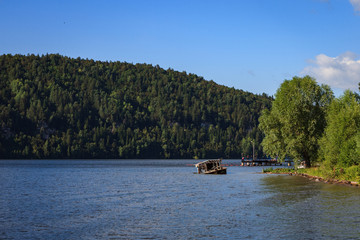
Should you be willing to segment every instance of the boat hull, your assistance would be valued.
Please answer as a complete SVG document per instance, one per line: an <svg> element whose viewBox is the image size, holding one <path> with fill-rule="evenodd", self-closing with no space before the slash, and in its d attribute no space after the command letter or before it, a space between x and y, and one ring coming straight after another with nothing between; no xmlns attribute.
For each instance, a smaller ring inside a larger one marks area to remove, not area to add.
<svg viewBox="0 0 360 240"><path fill-rule="evenodd" d="M222 168L220 169L212 170L204 172L204 174L227 174L227 168Z"/></svg>

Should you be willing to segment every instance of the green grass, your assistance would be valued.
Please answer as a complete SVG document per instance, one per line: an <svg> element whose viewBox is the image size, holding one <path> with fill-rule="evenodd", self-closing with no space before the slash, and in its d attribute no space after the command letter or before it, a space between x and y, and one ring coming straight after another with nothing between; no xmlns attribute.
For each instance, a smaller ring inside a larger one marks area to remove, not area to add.
<svg viewBox="0 0 360 240"><path fill-rule="evenodd" d="M327 180L332 180L360 182L360 166L353 166L346 168L337 167L331 168L323 164L318 165L320 166L303 169L285 168L277 168L273 169L272 167L266 168L265 168L261 171L264 173L272 173L276 174L289 173L303 173L312 176L320 177Z"/></svg>
<svg viewBox="0 0 360 240"><path fill-rule="evenodd" d="M294 168L276 168L274 169L271 167L267 168L263 168L262 172L265 173L273 173L277 174L286 173L291 173L295 172Z"/></svg>
<svg viewBox="0 0 360 240"><path fill-rule="evenodd" d="M264 173L272 173L273 172L273 168L271 167L267 168L263 168L262 171Z"/></svg>
<svg viewBox="0 0 360 240"><path fill-rule="evenodd" d="M302 170L297 172L300 172L305 173L312 176L316 176L321 177L325 179L332 179L350 181L359 182L360 180L360 166L352 166L347 168L343 168L339 167L329 168L324 165L320 165L319 167L314 167L306 169L300 169Z"/></svg>

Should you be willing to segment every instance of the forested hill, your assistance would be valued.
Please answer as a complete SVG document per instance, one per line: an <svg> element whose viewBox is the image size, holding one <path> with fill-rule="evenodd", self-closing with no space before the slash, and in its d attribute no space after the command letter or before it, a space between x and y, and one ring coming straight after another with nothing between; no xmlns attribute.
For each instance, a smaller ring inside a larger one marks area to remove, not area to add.
<svg viewBox="0 0 360 240"><path fill-rule="evenodd" d="M262 156L262 151L258 147L264 136L258 129L258 120L261 110L270 107L272 99L265 95L258 95L219 85L212 81L207 81L197 75L178 72L171 69L165 70L159 67L145 64L132 64L121 62L105 62L71 58L53 54L41 56L5 55L0 56L0 106L1 132L0 158L214 158L218 157L229 158L238 158L252 154L252 139L256 142L256 153Z"/></svg>

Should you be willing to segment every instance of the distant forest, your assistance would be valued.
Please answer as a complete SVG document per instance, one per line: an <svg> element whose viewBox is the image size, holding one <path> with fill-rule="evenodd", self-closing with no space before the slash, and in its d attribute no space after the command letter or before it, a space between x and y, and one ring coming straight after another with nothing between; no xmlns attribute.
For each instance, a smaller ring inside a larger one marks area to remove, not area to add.
<svg viewBox="0 0 360 240"><path fill-rule="evenodd" d="M252 141L254 141L256 155L261 158L264 154L260 145L264 136L258 128L258 120L262 110L270 107L273 99L265 94L259 95L219 85L212 81L208 81L199 76L162 68L146 64L132 64L124 62L105 62L78 58L74 59L56 54L42 55L0 55L0 158L64 159L91 158L113 159L122 158L164 158L168 159L201 158L238 158L252 156Z"/></svg>

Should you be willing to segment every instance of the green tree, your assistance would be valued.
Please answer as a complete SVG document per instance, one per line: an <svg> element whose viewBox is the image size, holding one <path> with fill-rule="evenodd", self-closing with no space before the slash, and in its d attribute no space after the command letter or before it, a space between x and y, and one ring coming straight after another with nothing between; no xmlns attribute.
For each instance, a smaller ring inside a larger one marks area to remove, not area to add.
<svg viewBox="0 0 360 240"><path fill-rule="evenodd" d="M354 92L346 91L343 96L333 101L328 109L326 118L327 122L327 126L325 129L324 135L321 140L321 144L320 159L324 160L327 166L334 167L334 166L345 167L349 167L353 165L359 165L360 163L360 96Z"/></svg>
<svg viewBox="0 0 360 240"><path fill-rule="evenodd" d="M307 167L311 167L311 162L317 159L317 154L319 146L318 142L323 133L326 124L325 117L325 111L333 98L333 94L330 88L326 85L319 86L313 78L306 76L302 78L295 77L291 80L285 80L277 91L270 111L264 110L259 120L260 124L259 127L265 134L262 145L265 152L273 156L279 156L280 160L288 156L295 160L304 160Z"/></svg>

